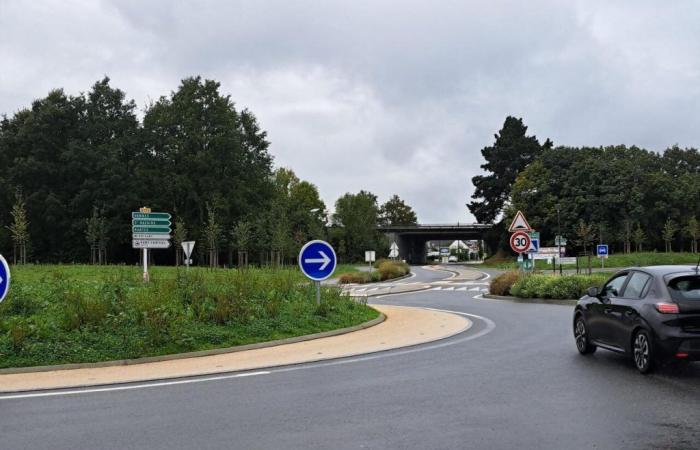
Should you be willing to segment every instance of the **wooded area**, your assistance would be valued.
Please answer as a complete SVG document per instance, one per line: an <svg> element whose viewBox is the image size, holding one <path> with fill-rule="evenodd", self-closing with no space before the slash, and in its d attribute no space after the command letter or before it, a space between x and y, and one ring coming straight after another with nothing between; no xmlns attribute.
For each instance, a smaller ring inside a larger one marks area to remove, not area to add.
<svg viewBox="0 0 700 450"><path fill-rule="evenodd" d="M608 243L615 252L648 251L697 251L697 242L700 237L700 153L694 148L671 147L660 153L632 146L582 147L556 147L548 140L540 146L535 136L526 136L527 129L521 119L508 117L493 146L484 148L482 152L487 162L482 167L490 174L473 178L476 189L470 209L479 220L492 221L501 218L491 241L504 248L505 228L517 210L523 211L532 227L540 231L543 245L553 245L558 226L576 250L590 250L593 243Z"/></svg>
<svg viewBox="0 0 700 450"><path fill-rule="evenodd" d="M0 251L13 250L14 262L91 262L95 263L136 262L140 253L131 248L131 212L143 206L173 214L174 246L169 250L151 252L159 263L173 264L180 260L179 242L196 239L195 254L199 264L236 265L240 255L252 263L275 264L293 260L301 245L309 239L331 239L342 260L357 260L365 249L381 249L375 226L380 220L395 221L407 217L415 222L414 212L396 197L380 207L373 193L346 194L338 200L330 231L328 213L315 185L299 179L290 168L274 168L267 137L251 110L238 110L230 97L220 94L220 83L195 77L184 79L177 90L147 106L140 121L135 103L105 78L94 84L89 92L72 97L59 88L10 117L3 116L0 127Z"/></svg>

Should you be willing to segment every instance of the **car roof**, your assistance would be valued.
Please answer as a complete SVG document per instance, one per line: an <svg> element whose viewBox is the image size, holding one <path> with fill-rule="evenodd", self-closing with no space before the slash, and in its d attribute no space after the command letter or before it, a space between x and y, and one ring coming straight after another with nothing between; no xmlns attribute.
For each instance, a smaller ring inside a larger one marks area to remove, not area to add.
<svg viewBox="0 0 700 450"><path fill-rule="evenodd" d="M657 276L665 276L673 274L694 274L699 273L696 269L696 265L658 265L656 266L630 267L623 270L637 270L649 273L649 274Z"/></svg>

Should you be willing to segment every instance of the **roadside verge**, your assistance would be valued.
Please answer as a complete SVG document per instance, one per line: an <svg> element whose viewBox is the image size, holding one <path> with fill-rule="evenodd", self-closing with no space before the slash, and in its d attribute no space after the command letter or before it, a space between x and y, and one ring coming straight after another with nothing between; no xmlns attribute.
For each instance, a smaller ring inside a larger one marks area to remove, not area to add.
<svg viewBox="0 0 700 450"><path fill-rule="evenodd" d="M471 322L466 318L453 314L419 308L381 305L371 305L385 316L386 320L373 326L350 333L267 347L212 355L126 365L81 368L62 370L50 370L41 372L0 374L0 392L6 393L11 392L81 387L138 382L259 369L280 366L305 363L347 357L405 347L444 339L469 329Z"/></svg>

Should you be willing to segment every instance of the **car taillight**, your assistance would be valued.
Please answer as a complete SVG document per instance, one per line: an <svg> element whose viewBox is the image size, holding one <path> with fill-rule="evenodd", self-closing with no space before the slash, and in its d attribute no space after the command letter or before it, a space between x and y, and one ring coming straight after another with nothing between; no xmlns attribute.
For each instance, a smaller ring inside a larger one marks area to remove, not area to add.
<svg viewBox="0 0 700 450"><path fill-rule="evenodd" d="M679 313L679 309L677 304L673 303L656 303L655 306L658 312L662 313L663 314L677 314Z"/></svg>

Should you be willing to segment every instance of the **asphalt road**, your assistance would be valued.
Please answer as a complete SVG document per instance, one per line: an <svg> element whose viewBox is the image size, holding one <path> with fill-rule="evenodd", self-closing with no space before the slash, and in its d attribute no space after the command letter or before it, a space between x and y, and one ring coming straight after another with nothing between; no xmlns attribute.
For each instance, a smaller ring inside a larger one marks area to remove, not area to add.
<svg viewBox="0 0 700 450"><path fill-rule="evenodd" d="M0 399L0 449L237 449L511 449L700 449L700 364L667 368L652 376L640 376L628 359L602 350L588 358L577 354L571 333L571 306L528 304L473 298L469 292L427 291L381 298L382 303L440 308L470 314L475 325L467 332L441 342L361 357L275 369L253 376L123 390L30 398Z"/></svg>

